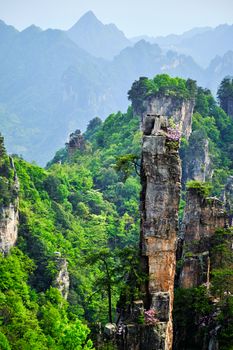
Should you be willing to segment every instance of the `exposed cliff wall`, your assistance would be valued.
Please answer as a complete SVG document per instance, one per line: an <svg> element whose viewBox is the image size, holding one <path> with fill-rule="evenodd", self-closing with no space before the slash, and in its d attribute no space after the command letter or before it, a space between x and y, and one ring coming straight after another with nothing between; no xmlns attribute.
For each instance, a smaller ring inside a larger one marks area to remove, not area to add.
<svg viewBox="0 0 233 350"><path fill-rule="evenodd" d="M149 115L157 115L166 116L169 118L173 117L174 122L179 128L183 135L189 138L192 130L191 125L192 127L192 117L195 101L193 100L186 100L180 99L176 97L166 96L154 96L149 99L144 101L143 105L145 111L141 114L142 121Z"/></svg>
<svg viewBox="0 0 233 350"><path fill-rule="evenodd" d="M189 288L198 286L209 281L210 261L209 255L210 243L210 239L214 234L217 228L222 228L226 227L226 213L222 202L215 198L204 198L204 197L197 188L191 188L187 191L186 204L182 226L182 233L184 241L183 252L183 263L180 276L180 287L185 288Z"/></svg>
<svg viewBox="0 0 233 350"><path fill-rule="evenodd" d="M56 265L57 271L58 271L53 284L61 293L64 298L67 299L69 291L70 281L68 270L68 264L66 259L60 257L60 253L58 252L57 251L56 261Z"/></svg>
<svg viewBox="0 0 233 350"><path fill-rule="evenodd" d="M15 245L18 235L18 210L17 205L10 204L8 207L1 208L0 213L0 252L4 253L8 253L11 247Z"/></svg>
<svg viewBox="0 0 233 350"><path fill-rule="evenodd" d="M213 172L213 168L209 148L209 141L198 131L193 131L190 137L188 147L182 155L182 183L184 183L188 180L196 180L204 182L211 180Z"/></svg>
<svg viewBox="0 0 233 350"><path fill-rule="evenodd" d="M84 137L79 129L77 129L74 133L70 134L69 141L70 142L66 143L66 146L69 156L72 156L77 150L84 151L86 147L86 143L85 142Z"/></svg>
<svg viewBox="0 0 233 350"><path fill-rule="evenodd" d="M178 140L172 140L167 132L168 124L168 118L161 116L155 115L145 117L143 121L143 131L142 158L141 175L142 183L141 206L142 219L141 220L141 253L144 269L148 275L148 283L145 287L146 295L144 303L147 309L154 309L159 322L156 324L155 328L161 343L159 348L168 350L172 348L172 313L175 269L176 263L176 240L178 224L178 210L180 194L181 170L181 166L178 151Z"/></svg>
<svg viewBox="0 0 233 350"><path fill-rule="evenodd" d="M1 181L6 181L8 188L4 188L5 190L4 194L7 198L7 202L9 201L8 205L6 203L0 206L0 252L6 254L9 252L10 248L14 246L16 242L18 235L18 223L19 219L18 206L18 201L19 183L17 177L12 159L11 158L8 164L9 170L5 171L7 175L9 171L12 174L13 179L8 181L6 177L1 176Z"/></svg>

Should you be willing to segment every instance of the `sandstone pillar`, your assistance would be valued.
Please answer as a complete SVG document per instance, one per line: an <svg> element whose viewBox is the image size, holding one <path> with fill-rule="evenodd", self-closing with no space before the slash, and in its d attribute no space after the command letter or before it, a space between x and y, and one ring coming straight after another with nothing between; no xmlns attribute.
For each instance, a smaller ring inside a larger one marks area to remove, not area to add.
<svg viewBox="0 0 233 350"><path fill-rule="evenodd" d="M182 226L182 233L184 241L183 246L183 265L181 271L179 285L183 288L189 288L196 287L204 283L208 285L209 281L210 261L209 255L210 243L210 239L214 234L217 228L226 228L227 219L224 206L222 202L216 198L205 198L200 192L199 188L191 188L187 190L186 200L186 204L184 212L184 216Z"/></svg>
<svg viewBox="0 0 233 350"><path fill-rule="evenodd" d="M180 159L178 154L179 142L179 132L173 129L169 128L167 117L156 115L147 115L143 121L143 132L142 155L141 178L142 185L141 202L141 255L143 268L148 277L148 281L144 287L145 298L144 303L146 309L151 309L155 310L158 321L154 329L160 339L160 350L172 350L173 331L172 326L172 312L174 288L174 280L176 264L176 244L178 225L178 212L181 184L181 168ZM151 349L157 349L152 346Z"/></svg>

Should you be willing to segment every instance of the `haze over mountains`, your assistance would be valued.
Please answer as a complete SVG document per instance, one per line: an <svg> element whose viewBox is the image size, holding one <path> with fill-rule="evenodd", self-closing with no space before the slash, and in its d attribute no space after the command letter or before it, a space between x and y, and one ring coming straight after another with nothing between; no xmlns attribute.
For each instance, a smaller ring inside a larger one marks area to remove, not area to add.
<svg viewBox="0 0 233 350"><path fill-rule="evenodd" d="M75 24L67 32L68 36L79 46L91 54L97 57L102 57L106 59L111 59L120 52L124 48L131 45L131 41L127 39L123 32L118 29L114 24L109 24L105 25L97 19L93 12L89 11Z"/></svg>
<svg viewBox="0 0 233 350"><path fill-rule="evenodd" d="M196 28L190 30L186 32L181 35L174 35L174 34L163 37L149 37L145 36L137 38L132 39L133 42L138 41L138 39L142 39L146 40L151 43L157 43L162 49L167 50L173 50L177 52L192 56L195 61L201 66L206 67L215 56L218 55L222 56L226 52L233 49L233 25L226 25L220 25L215 28L208 27Z"/></svg>
<svg viewBox="0 0 233 350"><path fill-rule="evenodd" d="M217 86L225 75L233 74L233 26L223 25L214 29L208 28L194 29L179 36L173 35L162 38L148 38L138 41L128 39L114 24L103 25L92 12L88 12L67 32L49 29L44 31L33 25L21 32L1 21L0 30L0 130L5 137L9 152L21 154L28 160L35 160L44 165L53 155L56 150L63 146L69 132L77 128L84 129L90 119L96 116L104 118L109 114L120 110L125 111L128 105L127 93L133 81L140 76L146 76L151 77L159 73L168 73L174 76L178 75L185 78L189 77L197 80L199 84L216 91ZM211 60L210 64L205 68L196 62L206 65Z"/></svg>

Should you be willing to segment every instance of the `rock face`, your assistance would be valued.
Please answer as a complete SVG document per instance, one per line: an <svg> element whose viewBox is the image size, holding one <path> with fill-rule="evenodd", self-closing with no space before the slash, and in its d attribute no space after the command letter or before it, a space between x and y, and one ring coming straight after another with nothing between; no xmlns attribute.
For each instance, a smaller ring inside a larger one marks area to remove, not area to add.
<svg viewBox="0 0 233 350"><path fill-rule="evenodd" d="M182 158L182 165L183 171L182 180L184 184L188 180L197 180L203 182L209 181L212 177L213 170L212 167L212 162L209 151L209 140L202 136L199 131L194 131L191 135L189 140L189 144L188 148Z"/></svg>
<svg viewBox="0 0 233 350"><path fill-rule="evenodd" d="M58 252L57 251L56 258L56 263L58 272L54 282L54 287L56 287L61 293L64 298L67 299L69 291L70 280L69 277L68 268L68 264L66 259L60 257L60 253Z"/></svg>
<svg viewBox="0 0 233 350"><path fill-rule="evenodd" d="M10 248L14 246L16 242L18 235L18 209L16 204L11 204L7 207L5 207L0 210L0 252L6 254L9 252Z"/></svg>
<svg viewBox="0 0 233 350"><path fill-rule="evenodd" d="M158 343L160 347L148 347L148 349L172 349L172 313L175 269L176 265L176 241L178 225L178 211L181 183L181 168L180 159L178 154L179 140L173 140L168 131L168 118L158 115L152 115L151 112L158 109L161 105L161 112L167 111L169 107L169 103L163 100L159 103L155 98L151 105L150 115L145 116L143 123L143 133L141 179L142 183L141 204L141 253L143 268L148 277L148 282L144 287L145 297L144 304L146 308L155 310L158 321L149 336L149 344ZM162 111L162 106L165 102L165 106Z"/></svg>
<svg viewBox="0 0 233 350"><path fill-rule="evenodd" d="M142 121L149 115L157 115L166 116L169 118L173 117L174 122L179 128L183 135L188 139L191 133L192 117L195 101L193 100L183 100L176 97L164 96L154 96L144 102L144 108L145 112L141 115Z"/></svg>
<svg viewBox="0 0 233 350"><path fill-rule="evenodd" d="M179 285L183 288L187 288L196 287L204 283L208 284L209 280L210 262L209 253L210 243L210 239L214 234L217 228L222 228L226 227L226 213L222 202L215 198L206 198L200 193L199 189L191 188L187 191L186 204L182 226L182 233L184 242L183 251L183 263L181 271Z"/></svg>
<svg viewBox="0 0 233 350"><path fill-rule="evenodd" d="M83 151L85 150L86 144L83 136L80 130L79 129L74 132L75 133L70 134L69 142L67 144L66 142L67 151L68 149L68 153L71 157L77 150Z"/></svg>
<svg viewBox="0 0 233 350"><path fill-rule="evenodd" d="M230 176L228 179L223 195L223 198L227 212L228 216L228 220L229 226L233 226L233 176Z"/></svg>
<svg viewBox="0 0 233 350"><path fill-rule="evenodd" d="M18 225L19 221L18 204L18 197L16 197L13 202L14 203L11 203L7 206L0 208L0 252L4 254L6 254L9 252L10 248L14 246L16 242L18 235ZM13 189L16 194L18 193L19 189L19 184L16 173L14 175L14 184ZM15 171L13 162L11 159L11 166L14 171Z"/></svg>

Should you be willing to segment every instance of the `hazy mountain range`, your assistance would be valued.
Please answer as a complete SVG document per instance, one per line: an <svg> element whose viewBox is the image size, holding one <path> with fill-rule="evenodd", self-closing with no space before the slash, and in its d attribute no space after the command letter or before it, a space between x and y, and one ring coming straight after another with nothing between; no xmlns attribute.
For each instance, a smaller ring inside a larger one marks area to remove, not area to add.
<svg viewBox="0 0 233 350"><path fill-rule="evenodd" d="M215 91L218 84L225 75L233 74L233 26L223 25L216 28L202 28L189 31L180 36L174 35L162 38L145 38L141 40L129 39L113 24L105 25L100 22L92 12L88 12L67 32L49 29L44 31L34 25L20 32L0 20L0 130L5 137L9 152L21 154L28 160L35 160L42 164L49 160L57 149L62 146L67 138L68 133L77 128L84 129L89 120L98 115L103 118L113 112L126 109L128 104L127 93L133 81L140 76L152 77L158 73L165 73L196 79L198 83ZM206 69L195 61L206 63L210 58L211 62Z"/></svg>

